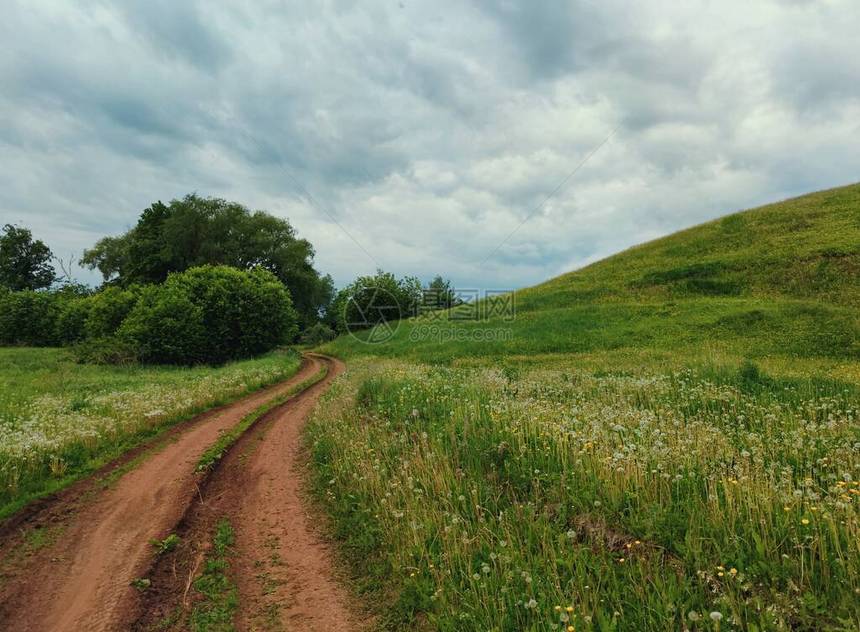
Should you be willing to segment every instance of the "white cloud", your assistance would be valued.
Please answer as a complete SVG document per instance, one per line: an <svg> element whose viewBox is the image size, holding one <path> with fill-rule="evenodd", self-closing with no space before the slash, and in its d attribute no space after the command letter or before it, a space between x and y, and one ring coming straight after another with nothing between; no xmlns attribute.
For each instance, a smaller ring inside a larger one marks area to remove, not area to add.
<svg viewBox="0 0 860 632"><path fill-rule="evenodd" d="M9 2L0 31L7 53L0 60L0 160L0 221L24 222L62 256L129 228L145 205L192 192L225 197L287 217L317 248L317 266L342 284L380 264L399 274L446 275L461 285L503 287L525 286L647 239L748 206L858 179L860 128L860 8L850 0L819 2L619 2L483 2L474 7L447 1L273 3L226 7L191 1L114 3L92 0L77 3ZM482 262L615 126L617 135L487 261Z"/></svg>

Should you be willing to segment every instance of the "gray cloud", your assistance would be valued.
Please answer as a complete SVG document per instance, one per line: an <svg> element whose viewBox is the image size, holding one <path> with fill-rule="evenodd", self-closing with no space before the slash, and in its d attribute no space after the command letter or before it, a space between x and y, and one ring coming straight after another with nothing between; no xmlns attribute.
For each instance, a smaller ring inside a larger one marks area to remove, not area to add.
<svg viewBox="0 0 860 632"><path fill-rule="evenodd" d="M45 1L7 3L0 32L7 53L0 60L0 159L0 220L26 223L64 257L129 227L147 204L194 192L231 198L288 218L318 249L317 265L342 283L381 264L400 274L445 274L461 285L511 287L535 283L628 246L731 211L810 190L855 181L860 165L860 52L856 43L860 11L851 1L683 3L506 2L342 1L221 6L188 1L66 3ZM618 134L486 263L481 263L614 127ZM373 254L368 258L351 238Z"/></svg>

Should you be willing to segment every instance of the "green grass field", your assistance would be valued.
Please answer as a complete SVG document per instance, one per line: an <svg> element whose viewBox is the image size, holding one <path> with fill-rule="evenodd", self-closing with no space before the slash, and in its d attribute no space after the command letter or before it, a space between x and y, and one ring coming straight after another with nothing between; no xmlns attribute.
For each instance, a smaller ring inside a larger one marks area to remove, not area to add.
<svg viewBox="0 0 860 632"><path fill-rule="evenodd" d="M386 627L449 630L858 630L860 618L860 186L852 185L737 214L646 244L516 294L515 316L463 322L451 314L402 322L393 340L371 345L344 335L323 349L349 359L350 370L321 404L305 435L314 462L314 483L361 588L374 598ZM474 331L507 330L501 339L477 340Z"/></svg>
<svg viewBox="0 0 860 632"><path fill-rule="evenodd" d="M54 490L89 472L167 426L212 406L234 399L250 391L291 376L299 367L300 357L292 352L276 352L254 360L232 363L219 368L205 367L196 368L86 365L75 363L68 350L41 348L0 348L0 516L7 515L35 496Z"/></svg>

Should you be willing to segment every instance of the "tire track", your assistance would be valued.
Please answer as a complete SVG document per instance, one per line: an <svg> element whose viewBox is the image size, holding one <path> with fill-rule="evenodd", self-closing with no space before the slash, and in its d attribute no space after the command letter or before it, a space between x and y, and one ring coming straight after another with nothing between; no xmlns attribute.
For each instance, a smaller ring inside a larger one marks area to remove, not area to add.
<svg viewBox="0 0 860 632"><path fill-rule="evenodd" d="M301 431L309 414L332 380L345 369L339 360L317 356L330 367L326 378L266 415L239 440L222 460L186 518L180 532L183 543L175 552L161 557L151 575L153 590L147 593L142 617L133 625L134 630L184 630L184 616L176 617L177 612L188 613L194 606L188 589L211 545L211 537L217 523L226 518L234 529L236 539L228 573L238 588L238 610L235 621L238 630L342 630L346 631L363 629L364 625L346 591L336 579L328 545L317 529L313 516L308 514L302 492L304 477L301 449Z"/></svg>
<svg viewBox="0 0 860 632"><path fill-rule="evenodd" d="M3 561L3 583L0 587L0 629L21 632L44 632L125 630L138 613L140 596L129 584L132 580L145 574L152 563L154 551L151 540L164 538L172 531L198 495L200 476L195 470L200 456L220 435L262 404L317 374L323 361L311 356L291 379L200 416L182 428L174 440L146 458L106 490L84 489L83 498L60 498L60 504L66 503L74 509L53 508L50 514L61 518L60 523L40 523L37 515L35 525L63 530L56 541L26 558L13 562L13 549L21 544L22 537L9 535L0 542L0 557Z"/></svg>

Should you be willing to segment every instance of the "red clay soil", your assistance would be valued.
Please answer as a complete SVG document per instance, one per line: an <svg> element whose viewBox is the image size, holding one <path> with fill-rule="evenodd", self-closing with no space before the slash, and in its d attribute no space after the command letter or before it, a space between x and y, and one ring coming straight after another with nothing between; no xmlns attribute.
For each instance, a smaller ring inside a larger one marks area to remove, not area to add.
<svg viewBox="0 0 860 632"><path fill-rule="evenodd" d="M234 572L240 595L237 627L241 630L275 629L313 631L346 630L359 628L345 591L333 578L332 556L326 541L317 531L314 516L308 513L302 494L304 460L300 451L300 435L304 423L323 390L319 389L278 413L265 428L263 439L246 460L241 496L230 519L236 533L236 550ZM330 370L331 378L343 371L343 364L334 360Z"/></svg>
<svg viewBox="0 0 860 632"><path fill-rule="evenodd" d="M196 606L192 578L198 576L204 557L210 552L212 537L218 523L226 519L234 529L235 541L229 560L229 576L239 589L238 610L235 622L238 630L350 631L365 628L369 619L354 614L358 611L343 588L335 579L331 553L302 494L305 462L301 450L300 434L308 415L330 382L343 371L343 363L325 358L330 370L325 379L262 418L227 453L205 485L177 531L183 543L174 552L160 557L151 574L152 588L145 593L141 616L131 628L136 631L161 630L184 631L188 613Z"/></svg>
<svg viewBox="0 0 860 632"><path fill-rule="evenodd" d="M138 616L139 595L129 582L146 574L152 563L155 551L151 541L164 538L172 531L197 496L199 476L195 470L201 455L221 434L265 402L319 372L323 360L311 357L294 377L287 381L205 414L183 426L174 439L105 489L92 486L78 497L59 498L59 506L32 517L14 533L0 534L0 561L3 565L0 589L0 630L43 632L127 630L132 619ZM37 549L26 544L35 527L54 535L54 541Z"/></svg>

